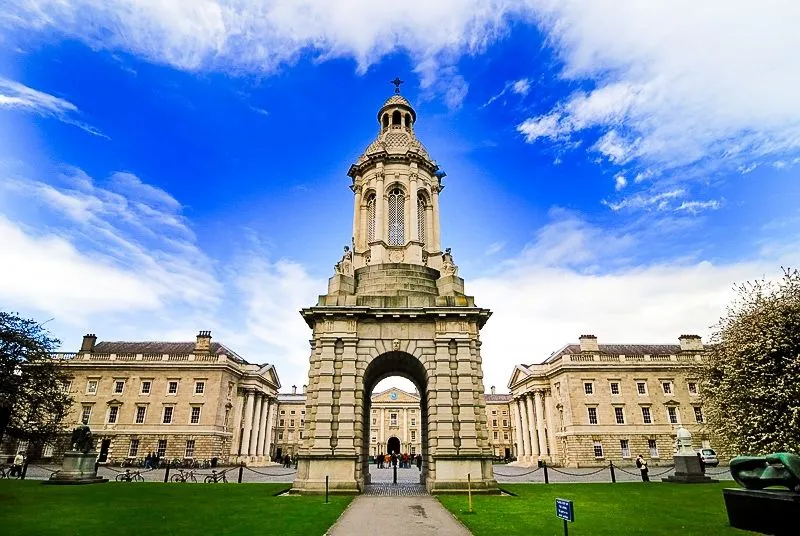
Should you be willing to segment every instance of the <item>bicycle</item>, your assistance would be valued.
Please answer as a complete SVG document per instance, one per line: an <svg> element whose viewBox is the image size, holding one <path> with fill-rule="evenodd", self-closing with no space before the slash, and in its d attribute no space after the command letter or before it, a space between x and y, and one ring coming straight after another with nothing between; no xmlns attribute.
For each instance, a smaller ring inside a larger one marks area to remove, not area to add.
<svg viewBox="0 0 800 536"><path fill-rule="evenodd" d="M144 479L139 470L132 472L126 469L126 471L117 475L114 479L118 482L144 482Z"/></svg>
<svg viewBox="0 0 800 536"><path fill-rule="evenodd" d="M178 469L178 473L173 475L170 479L171 482L188 482L190 481L196 483L197 481L193 471L185 471L182 469Z"/></svg>
<svg viewBox="0 0 800 536"><path fill-rule="evenodd" d="M227 483L227 479L225 473L226 472L217 473L214 469L211 475L206 476L204 480L205 483L217 483L222 482Z"/></svg>
<svg viewBox="0 0 800 536"><path fill-rule="evenodd" d="M22 468L20 467L16 469L16 474L11 474L15 471L13 466L2 466L0 469L0 479L21 479L22 475Z"/></svg>

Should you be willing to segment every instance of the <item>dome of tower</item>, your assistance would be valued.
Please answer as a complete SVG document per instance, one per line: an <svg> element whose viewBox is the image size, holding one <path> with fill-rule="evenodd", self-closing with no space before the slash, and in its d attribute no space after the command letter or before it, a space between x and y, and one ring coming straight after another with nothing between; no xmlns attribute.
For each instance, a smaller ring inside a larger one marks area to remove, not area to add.
<svg viewBox="0 0 800 536"><path fill-rule="evenodd" d="M384 102L383 107L394 105L403 105L411 108L411 104L402 95L398 94L393 94Z"/></svg>

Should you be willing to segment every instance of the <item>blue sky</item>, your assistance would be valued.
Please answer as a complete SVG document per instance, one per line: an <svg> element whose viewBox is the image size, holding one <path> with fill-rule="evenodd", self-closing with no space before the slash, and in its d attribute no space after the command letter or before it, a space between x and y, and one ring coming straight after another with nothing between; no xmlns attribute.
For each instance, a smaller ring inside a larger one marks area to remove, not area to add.
<svg viewBox="0 0 800 536"><path fill-rule="evenodd" d="M0 19L0 237L6 261L0 269L0 305L43 320L71 351L85 332L96 332L101 340L146 339L190 340L204 328L254 362L275 362L284 386L305 384L309 331L296 311L315 302L350 236L352 201L346 170L376 135L376 111L393 89L388 81L398 75L418 115L417 134L448 176L441 199L443 246L451 247L470 294L495 313L483 332L485 383L503 390L514 364L538 362L582 333L595 333L601 342L675 342L680 333L708 334L730 299L733 283L779 273L780 266L798 266L800 107L795 94L800 79L799 38L791 23L800 13L783 2L709 2L701 10L693 2L448 0L383 4L357 0L329 3L310 0L236 1L13 0Z"/></svg>

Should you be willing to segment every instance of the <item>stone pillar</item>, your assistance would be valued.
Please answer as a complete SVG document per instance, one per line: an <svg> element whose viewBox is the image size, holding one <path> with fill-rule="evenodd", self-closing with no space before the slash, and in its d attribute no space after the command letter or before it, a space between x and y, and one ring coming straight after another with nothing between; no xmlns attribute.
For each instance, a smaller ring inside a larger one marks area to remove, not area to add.
<svg viewBox="0 0 800 536"><path fill-rule="evenodd" d="M275 415L277 408L277 400L269 404L268 418L267 419L265 439L264 454L271 459L272 455L272 451L271 450L274 433L275 419Z"/></svg>
<svg viewBox="0 0 800 536"><path fill-rule="evenodd" d="M550 458L552 463L558 463L559 459L555 433L556 429L556 420L553 411L553 400L551 391L548 389L545 393L545 410L547 426L547 436L550 448Z"/></svg>
<svg viewBox="0 0 800 536"><path fill-rule="evenodd" d="M433 225L431 241L431 247L429 251L437 252L441 251L439 219L439 195L440 187L434 185L431 190L432 192L433 218Z"/></svg>
<svg viewBox="0 0 800 536"><path fill-rule="evenodd" d="M256 456L264 457L264 449L266 441L266 437L269 431L267 427L267 422L270 409L270 399L265 395L263 395L262 411L261 412L259 422L259 431L257 445Z"/></svg>
<svg viewBox="0 0 800 536"><path fill-rule="evenodd" d="M534 407L535 403L533 391L526 394L526 400L528 412L528 427L527 432L530 437L531 453L532 461L539 458L540 454L540 449L538 440L535 429L537 420L535 414L535 409Z"/></svg>
<svg viewBox="0 0 800 536"><path fill-rule="evenodd" d="M544 390L538 390L535 392L536 422L536 431L540 447L540 456L545 457L546 455L545 419L544 402Z"/></svg>
<svg viewBox="0 0 800 536"><path fill-rule="evenodd" d="M376 198L376 203L375 212L376 216L375 227L375 239L378 240L386 241L386 225L384 219L384 211L386 198L384 188L384 173L381 169L377 175Z"/></svg>
<svg viewBox="0 0 800 536"><path fill-rule="evenodd" d="M260 393L256 392L254 395L254 410L252 418L252 426L249 443L248 455L252 456L256 455L260 421L260 415L263 404L263 400Z"/></svg>
<svg viewBox="0 0 800 536"><path fill-rule="evenodd" d="M380 428L380 434L378 438L379 445L384 448L386 443L385 430L384 408L380 408L378 411L378 416ZM385 452L383 448L379 449L383 452Z"/></svg>
<svg viewBox="0 0 800 536"><path fill-rule="evenodd" d="M361 241L360 236L361 203L362 199L362 188L360 185L356 186L353 186L354 195L353 228L353 239L355 246L359 245Z"/></svg>
<svg viewBox="0 0 800 536"><path fill-rule="evenodd" d="M245 406L243 426L244 430L241 439L241 447L239 451L243 457L249 455L249 444L252 428L254 408L254 394L249 390L244 390L245 402Z"/></svg>
<svg viewBox="0 0 800 536"><path fill-rule="evenodd" d="M515 454L518 460L521 461L524 454L524 447L522 439L523 436L522 431L522 421L520 407L520 403L519 399L515 399L515 422L516 426L515 429L517 433L513 438L516 445L516 452Z"/></svg>
<svg viewBox="0 0 800 536"><path fill-rule="evenodd" d="M521 460L528 461L531 452L530 441L530 437L528 431L529 427L527 406L525 398L523 394L517 401L521 425L519 432L522 449L520 456Z"/></svg>
<svg viewBox="0 0 800 536"><path fill-rule="evenodd" d="M411 232L409 236L412 241L419 241L418 214L418 195L417 191L418 187L418 176L415 172L410 175L410 230Z"/></svg>

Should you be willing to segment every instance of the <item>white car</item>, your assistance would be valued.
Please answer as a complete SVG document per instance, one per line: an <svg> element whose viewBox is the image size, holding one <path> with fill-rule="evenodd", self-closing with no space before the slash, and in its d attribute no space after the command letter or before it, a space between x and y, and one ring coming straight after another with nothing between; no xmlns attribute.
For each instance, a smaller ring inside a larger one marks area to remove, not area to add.
<svg viewBox="0 0 800 536"><path fill-rule="evenodd" d="M710 466L715 467L719 465L719 460L716 453L713 449L709 448L704 448L697 450L700 455L701 459L706 466Z"/></svg>

